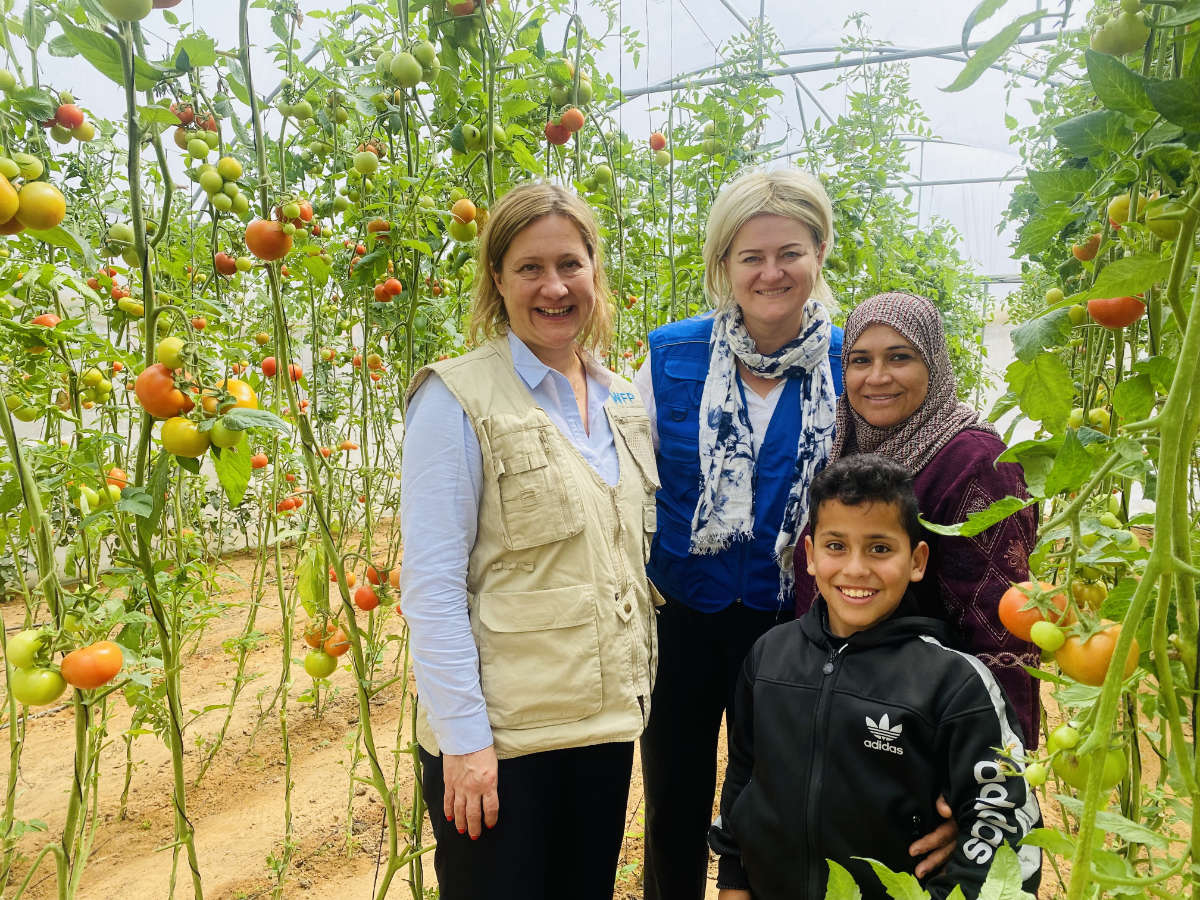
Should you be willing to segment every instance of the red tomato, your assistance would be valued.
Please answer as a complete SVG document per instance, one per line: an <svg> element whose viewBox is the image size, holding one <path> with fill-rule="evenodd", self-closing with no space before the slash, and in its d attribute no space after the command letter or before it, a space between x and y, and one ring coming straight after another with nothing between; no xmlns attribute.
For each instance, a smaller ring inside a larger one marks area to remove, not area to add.
<svg viewBox="0 0 1200 900"><path fill-rule="evenodd" d="M1031 641L1030 629L1035 622L1044 621L1051 621L1057 624L1067 624L1075 618L1072 613L1061 614L1051 619L1047 619L1043 612L1022 589L1033 589L1033 582L1023 582L1009 588L999 601L998 614L1001 622L1010 633L1026 642ZM1047 598L1060 610L1066 610L1068 601L1065 592L1048 583L1040 581L1039 586L1043 592L1055 592Z"/></svg>
<svg viewBox="0 0 1200 900"><path fill-rule="evenodd" d="M218 252L214 257L214 267L218 273L225 276L230 276L236 273L237 269L236 259L233 257L223 252Z"/></svg>
<svg viewBox="0 0 1200 900"><path fill-rule="evenodd" d="M354 595L354 603L361 609L365 611L373 610L379 606L379 600L375 591L369 585L364 585L357 588Z"/></svg>
<svg viewBox="0 0 1200 900"><path fill-rule="evenodd" d="M1136 321L1144 315L1146 308L1142 301L1134 297L1125 297L1092 299L1087 302L1088 314L1097 322L1106 328L1115 329L1127 326Z"/></svg>
<svg viewBox="0 0 1200 900"><path fill-rule="evenodd" d="M261 259L269 261L281 259L292 249L292 237L284 232L281 223L272 220L258 219L246 227L245 238L246 245L250 252Z"/></svg>
<svg viewBox="0 0 1200 900"><path fill-rule="evenodd" d="M191 399L176 387L172 371L160 363L154 363L137 376L134 387L139 402L148 413L156 418L167 419L180 415L192 409L194 405Z"/></svg>
<svg viewBox="0 0 1200 900"><path fill-rule="evenodd" d="M261 469L266 467L269 462L268 456L262 452L252 455L251 460L252 469Z"/></svg>
<svg viewBox="0 0 1200 900"><path fill-rule="evenodd" d="M1064 644L1055 654L1055 660L1067 676L1084 684L1098 686L1102 684L1111 664L1116 642L1121 632L1121 624L1114 624L1091 636L1087 641L1081 641L1078 635L1070 635ZM1129 677L1136 669L1140 650L1136 637L1132 643L1124 667L1124 677Z"/></svg>
<svg viewBox="0 0 1200 900"><path fill-rule="evenodd" d="M277 372L277 363L275 357L271 356L263 359L261 363L261 368L264 375L268 377L274 377Z"/></svg>
<svg viewBox="0 0 1200 900"><path fill-rule="evenodd" d="M566 128L568 132L573 133L578 131L583 127L585 119L583 112L575 107L571 107L561 114L560 123L562 127Z"/></svg>
<svg viewBox="0 0 1200 900"><path fill-rule="evenodd" d="M106 474L106 484L113 485L123 488L128 485L128 477L125 471L118 467L112 466Z"/></svg>
<svg viewBox="0 0 1200 900"><path fill-rule="evenodd" d="M74 104L62 104L58 108L55 114L55 121L64 128L73 129L83 124L85 120L84 112Z"/></svg>
<svg viewBox="0 0 1200 900"><path fill-rule="evenodd" d="M657 131L650 134L649 143L652 150L657 152L666 148L667 142L665 135Z"/></svg>
<svg viewBox="0 0 1200 900"><path fill-rule="evenodd" d="M123 665L123 654L120 646L113 642L105 640L71 652L61 662L62 675L71 686L83 690L94 689L110 682L119 672Z"/></svg>
<svg viewBox="0 0 1200 900"><path fill-rule="evenodd" d="M324 651L330 655L335 657L339 657L345 654L350 648L348 637L343 629L337 627L324 642L323 647Z"/></svg>

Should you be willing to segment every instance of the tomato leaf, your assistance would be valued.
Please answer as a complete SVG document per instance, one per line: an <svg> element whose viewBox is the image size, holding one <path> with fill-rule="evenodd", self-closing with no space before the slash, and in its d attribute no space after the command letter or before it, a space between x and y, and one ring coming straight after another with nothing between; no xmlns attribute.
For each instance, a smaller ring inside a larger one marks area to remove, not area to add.
<svg viewBox="0 0 1200 900"><path fill-rule="evenodd" d="M1200 0L1190 0L1181 7L1177 8L1173 13L1169 13L1156 23L1156 27L1162 29L1188 24L1200 19Z"/></svg>
<svg viewBox="0 0 1200 900"><path fill-rule="evenodd" d="M859 900L862 896L861 891L855 882L852 876L843 866L832 860L828 860L829 874L825 896L825 900Z"/></svg>
<svg viewBox="0 0 1200 900"><path fill-rule="evenodd" d="M82 239L73 231L61 225L50 229L39 232L28 228L25 233L46 243L76 251L82 255L87 266L92 269L100 265L90 244Z"/></svg>
<svg viewBox="0 0 1200 900"><path fill-rule="evenodd" d="M912 874L901 872L894 872L884 864L872 859L864 857L852 857L869 863L890 897L900 900L929 900L930 894L921 887L919 882Z"/></svg>
<svg viewBox="0 0 1200 900"><path fill-rule="evenodd" d="M7 95L15 110L33 119L40 121L48 120L54 116L56 106L49 92L43 88L26 87L15 89Z"/></svg>
<svg viewBox="0 0 1200 900"><path fill-rule="evenodd" d="M1065 363L1055 354L1043 353L1028 362L1019 359L1010 364L1006 371L1006 379L1011 389L1017 396L1021 410L1031 419L1042 422L1051 430L1058 430L1064 425L1069 414L1073 392L1073 381Z"/></svg>
<svg viewBox="0 0 1200 900"><path fill-rule="evenodd" d="M251 477L250 450L247 442L243 441L240 445L225 449L213 448L213 464L219 481L231 506L236 507L242 502Z"/></svg>
<svg viewBox="0 0 1200 900"><path fill-rule="evenodd" d="M1113 409L1121 418L1131 421L1141 420L1147 417L1154 406L1155 393L1149 374L1140 373L1132 377L1128 377L1118 384L1113 392Z"/></svg>
<svg viewBox="0 0 1200 900"><path fill-rule="evenodd" d="M313 543L301 560L296 571L296 585L301 604L310 618L317 618L319 602L324 596L324 585L327 580L327 568L324 562L324 555L319 544Z"/></svg>
<svg viewBox="0 0 1200 900"><path fill-rule="evenodd" d="M1114 261L1103 269L1090 289L1071 298L1073 303L1089 299L1134 296L1143 292L1157 283L1166 280L1169 276L1172 263L1170 259L1162 260L1147 254L1122 258Z"/></svg>
<svg viewBox="0 0 1200 900"><path fill-rule="evenodd" d="M200 474L200 460L191 457L177 456L175 458L181 467L192 474Z"/></svg>
<svg viewBox="0 0 1200 900"><path fill-rule="evenodd" d="M1150 376L1156 388L1165 393L1170 387L1173 380L1176 367L1176 360L1165 356L1155 356L1140 361L1134 364L1133 369L1137 372L1143 372Z"/></svg>
<svg viewBox="0 0 1200 900"><path fill-rule="evenodd" d="M1096 110L1063 122L1054 128L1054 136L1065 149L1078 156L1095 156L1106 151L1123 152L1132 142L1133 136L1124 114L1113 110Z"/></svg>
<svg viewBox="0 0 1200 900"><path fill-rule="evenodd" d="M987 19L1006 4L1007 0L982 0L971 12L965 20L962 32L962 51L964 55L968 54L969 37L972 30L979 24Z"/></svg>
<svg viewBox="0 0 1200 900"><path fill-rule="evenodd" d="M165 505L167 488L172 470L170 465L171 455L162 450L155 462L147 487L135 488L140 491L148 491L152 506L149 515L137 512L136 526L141 542L148 547L157 529ZM121 509L126 500L126 494L130 489L126 488L118 505Z"/></svg>
<svg viewBox="0 0 1200 900"><path fill-rule="evenodd" d="M1098 98L1108 109L1118 111L1134 117L1151 109L1151 103L1147 91L1148 79L1132 71L1113 56L1088 49L1085 53L1088 75Z"/></svg>
<svg viewBox="0 0 1200 900"><path fill-rule="evenodd" d="M1052 203L1043 207L1022 226L1015 250L1017 257L1046 251L1047 246L1056 242L1060 232L1079 216L1068 203Z"/></svg>
<svg viewBox="0 0 1200 900"><path fill-rule="evenodd" d="M1054 458L1054 462L1046 478L1044 489L1044 496L1050 496L1067 491L1072 491L1083 485L1091 474L1094 466L1093 461L1074 430L1069 429L1064 437L1061 448Z"/></svg>
<svg viewBox="0 0 1200 900"><path fill-rule="evenodd" d="M286 435L291 433L291 427L280 418L269 411L235 407L225 412L223 419L226 426L233 430L244 430L256 427L267 428Z"/></svg>
<svg viewBox="0 0 1200 900"><path fill-rule="evenodd" d="M119 85L125 85L119 45L106 36L90 29L74 25L61 14L58 21L64 33L78 52L100 72ZM134 72L135 90L148 92L166 75L163 71L142 58L134 55Z"/></svg>
<svg viewBox="0 0 1200 900"><path fill-rule="evenodd" d="M1045 11L1034 10L1019 17L982 45L969 60L953 82L942 90L949 92L961 91L972 84L998 59L1008 50L1027 25L1048 15Z"/></svg>
<svg viewBox="0 0 1200 900"><path fill-rule="evenodd" d="M1016 358L1029 363L1043 350L1061 346L1069 337L1073 328L1067 308L1058 308L1023 323L1012 331L1011 338Z"/></svg>
<svg viewBox="0 0 1200 900"><path fill-rule="evenodd" d="M1156 111L1160 113L1166 120L1189 131L1200 131L1200 73L1166 81L1150 81L1147 85L1147 94Z"/></svg>
<svg viewBox="0 0 1200 900"><path fill-rule="evenodd" d="M1022 846L1030 846L1037 847L1059 856L1069 858L1073 856L1075 848L1075 842L1071 837L1056 829L1043 827L1031 830L1020 842Z"/></svg>
<svg viewBox="0 0 1200 900"><path fill-rule="evenodd" d="M26 8L23 20L24 37L30 47L35 49L44 41L46 29L46 18L37 3L29 3Z"/></svg>
<svg viewBox="0 0 1200 900"><path fill-rule="evenodd" d="M1022 888L1021 864L1016 851L1006 843L1001 843L997 848L986 878L978 895L978 900L1023 900L1027 896Z"/></svg>
<svg viewBox="0 0 1200 900"><path fill-rule="evenodd" d="M1069 168L1063 168L1055 170L1029 172L1028 179L1030 185L1043 203L1073 203L1079 195L1087 191L1095 181L1095 174L1091 169Z"/></svg>
<svg viewBox="0 0 1200 900"><path fill-rule="evenodd" d="M190 68L204 68L212 65L217 61L216 45L213 38L206 36L192 35L181 40L177 46L177 54L186 54Z"/></svg>
<svg viewBox="0 0 1200 900"><path fill-rule="evenodd" d="M1035 498L1023 499L1011 496L1007 496L994 502L988 508L970 514L964 522L950 525L945 525L931 522L922 517L920 519L922 526L939 535L971 537L979 534L1006 518L1036 502Z"/></svg>

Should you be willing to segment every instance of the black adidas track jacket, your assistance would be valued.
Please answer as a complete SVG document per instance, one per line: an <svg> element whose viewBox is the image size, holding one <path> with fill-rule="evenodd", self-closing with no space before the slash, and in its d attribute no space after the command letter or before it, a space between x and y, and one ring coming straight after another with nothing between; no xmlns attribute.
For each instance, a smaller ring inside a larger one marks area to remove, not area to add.
<svg viewBox="0 0 1200 900"><path fill-rule="evenodd" d="M958 883L968 898L976 897L1000 842L1014 845L1042 820L1034 794L997 749L1021 752L1021 729L994 678L976 658L951 648L945 623L908 614L910 597L891 618L844 641L827 631L825 605L821 599L801 619L777 626L760 638L746 659L735 693L728 765L717 819L708 841L720 857L718 886L750 888L756 900L789 900L825 897L829 858L849 869L867 899L887 897L869 865L853 857L871 857L895 871L913 872L917 860L908 855L907 846L942 822L934 806L939 793L946 795L959 827L957 847L947 865L923 884L935 900L946 897ZM1018 847L1025 890L1036 893L1040 877L1040 850Z"/></svg>

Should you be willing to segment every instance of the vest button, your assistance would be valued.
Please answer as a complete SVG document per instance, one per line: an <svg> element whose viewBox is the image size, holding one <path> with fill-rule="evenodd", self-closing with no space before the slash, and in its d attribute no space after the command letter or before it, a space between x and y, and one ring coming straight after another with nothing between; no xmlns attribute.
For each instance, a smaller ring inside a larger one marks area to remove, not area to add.
<svg viewBox="0 0 1200 900"><path fill-rule="evenodd" d="M627 602L624 606L624 612L629 614L632 610L632 606L631 604Z"/></svg>

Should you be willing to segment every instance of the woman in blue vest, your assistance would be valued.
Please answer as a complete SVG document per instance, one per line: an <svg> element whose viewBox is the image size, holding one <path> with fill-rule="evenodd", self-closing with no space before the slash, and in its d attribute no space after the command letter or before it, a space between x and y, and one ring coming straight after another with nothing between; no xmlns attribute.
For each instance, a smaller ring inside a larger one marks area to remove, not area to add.
<svg viewBox="0 0 1200 900"><path fill-rule="evenodd" d="M652 422L661 486L657 496L657 526L646 573L666 600L658 617L659 663L650 718L640 744L646 801L644 895L647 900L703 900L707 873L706 833L712 818L719 730L744 658L755 640L773 625L794 617L792 550L807 517L808 487L829 457L834 438L836 393L842 386L842 332L829 318L832 295L820 271L833 237L832 206L818 179L790 169L746 174L722 190L711 209L704 248L705 290L715 310L652 331L647 360L634 379ZM930 847L945 843L945 835L935 833Z"/></svg>

